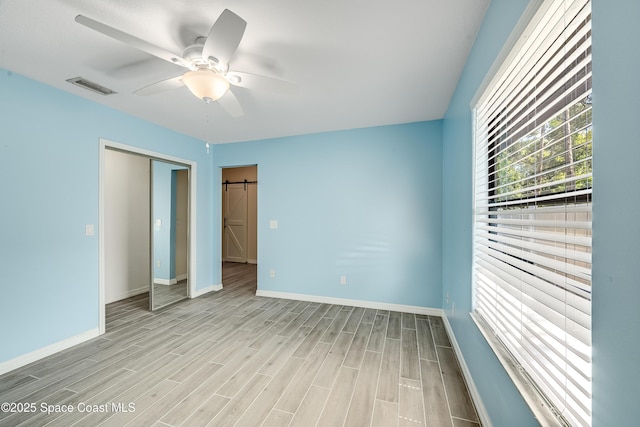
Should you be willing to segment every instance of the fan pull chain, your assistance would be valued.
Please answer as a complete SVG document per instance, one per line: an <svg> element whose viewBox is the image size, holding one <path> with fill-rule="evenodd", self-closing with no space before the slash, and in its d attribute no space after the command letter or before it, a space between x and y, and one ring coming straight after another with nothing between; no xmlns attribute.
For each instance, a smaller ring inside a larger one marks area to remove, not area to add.
<svg viewBox="0 0 640 427"><path fill-rule="evenodd" d="M205 128L205 132L206 132L205 136L205 140L207 141L205 145L207 155L208 153L209 155L210 145L210 138L208 138L209 128L209 119L210 113L208 108L206 109L205 110L205 123L206 121Z"/></svg>

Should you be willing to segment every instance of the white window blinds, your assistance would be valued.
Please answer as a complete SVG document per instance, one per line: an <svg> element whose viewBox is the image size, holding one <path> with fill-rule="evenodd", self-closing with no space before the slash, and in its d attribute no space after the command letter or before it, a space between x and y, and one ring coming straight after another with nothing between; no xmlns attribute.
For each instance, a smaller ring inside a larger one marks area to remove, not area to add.
<svg viewBox="0 0 640 427"><path fill-rule="evenodd" d="M589 0L549 0L544 2L523 36L475 106L474 255L474 295L475 313L482 317L516 361L557 410L561 417L572 425L591 425L591 215L592 169L591 58L591 9Z"/></svg>

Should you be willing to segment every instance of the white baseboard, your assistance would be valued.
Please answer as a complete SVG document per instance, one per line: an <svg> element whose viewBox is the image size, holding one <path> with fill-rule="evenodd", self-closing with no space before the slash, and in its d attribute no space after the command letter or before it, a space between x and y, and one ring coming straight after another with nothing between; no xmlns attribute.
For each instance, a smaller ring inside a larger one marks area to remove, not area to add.
<svg viewBox="0 0 640 427"><path fill-rule="evenodd" d="M122 292L117 294L108 300L105 301L106 304L135 296L144 293L149 292L149 287L150 286L146 285L141 287Z"/></svg>
<svg viewBox="0 0 640 427"><path fill-rule="evenodd" d="M247 263L252 264L256 264L258 263L257 260L253 259L249 259L248 258Z"/></svg>
<svg viewBox="0 0 640 427"><path fill-rule="evenodd" d="M443 312L442 316L446 331L449 337L460 366L472 399L481 422L482 426L487 427L492 427L492 423L487 411L483 403L478 390L475 385L469 369L464 358L447 317Z"/></svg>
<svg viewBox="0 0 640 427"><path fill-rule="evenodd" d="M0 363L0 375L4 374L11 371L56 353L84 342L99 336L99 328L96 328L63 340L10 360Z"/></svg>
<svg viewBox="0 0 640 427"><path fill-rule="evenodd" d="M223 285L222 284L218 284L216 285L212 285L208 287L201 289L197 289L192 292L190 296L190 298L196 298L210 292L219 291L223 289Z"/></svg>
<svg viewBox="0 0 640 427"><path fill-rule="evenodd" d="M175 279L176 283L181 281L184 280L188 279L188 274L186 273L180 275L177 275Z"/></svg>
<svg viewBox="0 0 640 427"><path fill-rule="evenodd" d="M285 292L256 290L256 296L297 300L304 301L324 303L377 309L419 314L438 316L443 316L443 310L439 309L416 306L386 303L372 301L356 300L331 297L292 293Z"/></svg>

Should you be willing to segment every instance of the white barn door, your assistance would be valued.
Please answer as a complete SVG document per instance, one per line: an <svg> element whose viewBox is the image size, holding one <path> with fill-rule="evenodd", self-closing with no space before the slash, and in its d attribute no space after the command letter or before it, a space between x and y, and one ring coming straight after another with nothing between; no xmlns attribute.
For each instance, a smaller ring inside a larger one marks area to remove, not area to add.
<svg viewBox="0 0 640 427"><path fill-rule="evenodd" d="M224 247L223 260L233 262L247 262L247 224L248 208L247 185L243 183L225 184L222 189L224 205L223 224Z"/></svg>

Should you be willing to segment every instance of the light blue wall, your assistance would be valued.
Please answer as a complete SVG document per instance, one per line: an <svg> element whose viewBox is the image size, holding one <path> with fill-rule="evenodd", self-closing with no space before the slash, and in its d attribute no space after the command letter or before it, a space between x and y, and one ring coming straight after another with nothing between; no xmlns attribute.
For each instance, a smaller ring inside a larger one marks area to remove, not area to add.
<svg viewBox="0 0 640 427"><path fill-rule="evenodd" d="M197 289L215 284L211 262L213 258L212 227L212 161L201 142L39 83L5 70L0 70L0 199L2 203L0 210L0 330L4 344L0 348L0 363L98 327L98 231L99 137L106 139L198 162L198 181L197 230L199 234L197 252ZM94 224L96 228L94 237L85 237L85 224Z"/></svg>
<svg viewBox="0 0 640 427"><path fill-rule="evenodd" d="M472 119L470 105L471 101L528 3L526 0L492 0L444 120L443 127L443 257L443 295L450 294L450 304L442 301L443 306L484 404L495 427L530 426L538 425L531 412L469 316L471 308L472 218Z"/></svg>
<svg viewBox="0 0 640 427"><path fill-rule="evenodd" d="M640 367L637 361L640 350L640 249L640 176L638 169L640 158L640 134L637 129L640 113L640 26L640 2L636 0L621 0L614 2L593 0L593 78L594 162L593 243L593 425L597 427L638 425L640 417Z"/></svg>
<svg viewBox="0 0 640 427"><path fill-rule="evenodd" d="M593 0L594 172L593 245L593 427L637 425L640 414L637 398L640 394L640 370L637 363L637 355L640 350L640 283L637 267L640 263L640 198L637 194L640 178L636 172L640 155L637 126L640 115L638 73L640 69L640 31L636 22L640 16L640 2L633 0L619 1L615 3ZM444 230L443 293L449 293L455 304L455 315L450 305L443 305L484 403L495 426L537 425L467 314L471 308L471 200L472 170L470 101L525 6L527 1L493 0L443 124L444 188Z"/></svg>
<svg viewBox="0 0 640 427"><path fill-rule="evenodd" d="M258 286L260 290L284 292L437 308L441 308L441 213L442 181L441 122L423 122L410 124L325 133L252 142L218 145L212 148L216 167L258 164ZM269 220L278 220L279 229L269 229ZM347 285L340 285L340 275L347 275ZM214 198L220 201L221 189L217 187ZM217 181L221 182L221 169L215 172ZM275 268L276 278L270 278L270 268ZM215 240L220 242L220 233L215 232Z"/></svg>

